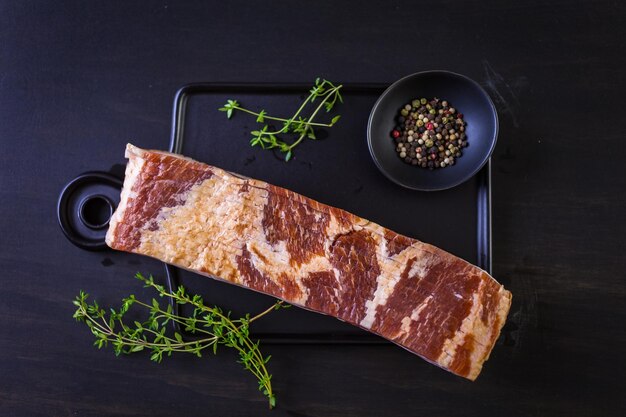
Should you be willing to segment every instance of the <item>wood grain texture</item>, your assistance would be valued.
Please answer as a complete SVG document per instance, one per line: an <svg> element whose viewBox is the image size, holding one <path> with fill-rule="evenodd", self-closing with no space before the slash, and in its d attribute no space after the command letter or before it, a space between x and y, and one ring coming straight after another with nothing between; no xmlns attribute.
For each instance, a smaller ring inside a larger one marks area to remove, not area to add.
<svg viewBox="0 0 626 417"><path fill-rule="evenodd" d="M624 246L626 201L625 146L621 115L626 92L625 5L615 1L499 1L387 2L320 2L295 5L291 2L272 2L272 7L238 2L141 3L109 2L85 7L77 1L46 2L0 2L0 198L0 276L2 292L0 319L0 412L3 416L206 415L259 416L267 413L253 381L227 356L202 360L180 357L158 366L141 356L116 359L110 351L96 351L85 328L73 322L71 300L80 288L90 290L104 303L112 303L131 292L142 293L130 276L138 270L160 273L159 263L123 254L81 252L65 240L55 221L55 202L62 185L79 173L124 162L119 151L129 139L148 148L162 148L168 137L172 96L179 85L195 81L305 81L320 75L339 81L390 82L415 70L443 68L466 73L488 89L500 112L500 138L493 160L494 275L515 295L509 321L482 377L474 384L448 375L391 346L268 346L280 406L268 416L416 416L622 416L626 411L623 399L626 299ZM191 290L203 292L202 278L188 277ZM313 13L309 20L295 18L304 7ZM261 24L272 18L271 30Z"/></svg>

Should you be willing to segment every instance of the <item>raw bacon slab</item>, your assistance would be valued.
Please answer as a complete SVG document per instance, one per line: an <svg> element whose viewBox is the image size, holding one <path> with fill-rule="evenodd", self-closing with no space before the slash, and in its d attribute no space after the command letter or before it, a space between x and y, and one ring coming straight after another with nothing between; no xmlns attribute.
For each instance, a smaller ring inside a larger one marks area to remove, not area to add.
<svg viewBox="0 0 626 417"><path fill-rule="evenodd" d="M345 211L325 205L285 189L252 179L242 178L218 168L165 152L143 150L129 144L126 150L128 162L120 203L111 220L106 243L114 249L146 255L180 267L277 297L293 304L338 318L379 335L449 371L472 380L478 376L496 341L510 308L511 294L483 270L438 248L398 234Z"/></svg>

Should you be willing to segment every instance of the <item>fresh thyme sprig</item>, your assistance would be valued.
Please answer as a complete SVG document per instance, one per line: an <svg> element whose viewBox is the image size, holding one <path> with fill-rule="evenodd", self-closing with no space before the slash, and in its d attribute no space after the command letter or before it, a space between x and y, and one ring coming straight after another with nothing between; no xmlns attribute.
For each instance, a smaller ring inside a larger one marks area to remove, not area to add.
<svg viewBox="0 0 626 417"><path fill-rule="evenodd" d="M335 85L328 80L317 78L314 85L309 92L308 96L297 110L290 118L285 118L270 116L263 109L257 112L242 107L238 101L229 99L223 107L218 110L225 112L229 120L237 110L255 116L257 123L264 123L268 120L282 123L282 127L277 130L270 130L269 125L265 124L261 129L252 131L251 146L259 146L265 149L276 149L285 154L285 161L289 161L293 154L293 149L306 138L316 140L315 127L331 127L339 121L341 116L337 115L328 123L317 123L313 121L323 107L327 113L333 109L337 102L344 102L340 92L342 85ZM304 109L319 97L320 101L309 116L305 117L302 116ZM276 135L285 135L288 134L298 135L296 140L290 143L281 139Z"/></svg>
<svg viewBox="0 0 626 417"><path fill-rule="evenodd" d="M186 352L201 357L204 350L210 348L215 355L219 345L235 349L238 353L240 363L257 378L260 390L268 399L270 408L275 406L275 395L272 389L271 378L266 366L271 356L264 357L259 348L259 341L254 342L250 337L249 330L250 324L274 310L287 307L280 301L253 317L248 314L238 319L231 318L229 313L216 306L207 306L199 295L189 295L183 287L179 286L175 293L154 282L153 276L146 277L138 273L135 277L143 282L145 287L156 289L160 297L173 299L176 304L193 306L193 312L190 317L184 317L173 313L172 305L168 303L167 307L163 308L157 299L153 298L150 304L140 301L133 295L123 299L119 311L111 307L109 313L95 301L88 303L88 293L81 291L73 302L77 309L73 316L77 321L84 322L90 329L96 338L94 345L100 348L112 345L116 355L139 352L145 349L151 351L151 360L161 362L164 355L170 356L174 352ZM135 321L130 326L123 318L133 305L141 307L149 311L148 319L143 322ZM198 336L193 340L185 340L181 334L175 331L173 335L166 331L167 324L172 321L177 322L184 330Z"/></svg>

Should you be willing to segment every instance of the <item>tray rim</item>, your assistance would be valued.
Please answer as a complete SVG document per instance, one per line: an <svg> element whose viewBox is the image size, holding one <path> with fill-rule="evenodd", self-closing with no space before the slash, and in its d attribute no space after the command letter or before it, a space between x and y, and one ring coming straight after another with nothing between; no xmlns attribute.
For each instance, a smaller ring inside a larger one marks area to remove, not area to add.
<svg viewBox="0 0 626 417"><path fill-rule="evenodd" d="M184 139L184 122L187 100L190 95L201 93L222 92L262 92L271 90L275 93L292 93L306 91L310 88L310 83L275 83L267 82L263 83L245 82L200 82L185 84L176 91L173 102L169 148L170 153L182 154ZM491 275L493 262L492 251L492 174L491 159L490 157L484 167L475 175L468 180L478 180L477 211L477 261L476 265ZM391 342L374 335L350 335L338 336L332 333L324 334L286 334L274 333L262 334L253 335L267 343L288 344L391 344ZM381 93L391 84L385 83L343 83L342 89L347 92L369 94ZM177 268L164 263L167 285L171 291L178 286ZM178 305L174 303L173 308L178 312Z"/></svg>

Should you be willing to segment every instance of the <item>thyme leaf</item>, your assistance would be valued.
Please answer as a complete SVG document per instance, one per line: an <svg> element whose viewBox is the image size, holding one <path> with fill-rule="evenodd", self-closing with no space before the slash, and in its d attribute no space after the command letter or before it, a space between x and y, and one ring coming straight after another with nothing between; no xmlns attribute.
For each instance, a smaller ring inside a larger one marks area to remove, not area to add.
<svg viewBox="0 0 626 417"><path fill-rule="evenodd" d="M336 124L340 118L339 114L333 117L329 123L320 123L312 121L318 116L319 111L323 108L327 113L331 111L337 103L344 103L340 91L343 85L336 85L328 80L317 78L313 86L309 91L309 95L290 118L269 116L266 110L262 109L258 112L245 108L236 100L229 99L219 110L225 112L228 119L232 118L234 111L239 111L256 117L256 122L264 125L262 129L251 131L250 146L259 146L266 150L277 149L284 154L285 161L289 161L293 155L293 149L306 138L316 140L314 128L325 127L329 128ZM309 116L302 116L306 107L314 103L316 99L320 99ZM281 122L282 126L279 130L271 130L266 121ZM286 140L290 135L292 140Z"/></svg>
<svg viewBox="0 0 626 417"><path fill-rule="evenodd" d="M207 305L199 295L189 295L183 286L179 286L175 292L171 292L161 285L156 283L151 275L146 277L139 273L135 277L144 283L145 287L154 289L161 298L170 299L180 305L188 305L194 309L190 317L181 316L173 313L171 303L164 307L155 297L149 302L142 301L131 295L123 299L119 309L101 307L96 301L89 302L89 295L82 290L72 303L77 307L73 315L77 321L85 323L95 337L94 346L101 348L111 345L115 355L136 353L145 350L151 351L150 359L156 362L161 362L164 356L170 356L175 352L189 353L201 357L203 352L207 350L217 353L218 345L234 349L238 354L240 364L257 378L260 391L267 397L270 409L274 407L276 402L275 395L271 383L272 376L266 366L270 358L262 355L258 341L253 341L250 337L249 328L250 324L272 311L290 306L278 301L267 309L252 317L248 314L237 319L231 318L230 312L224 312L220 307ZM145 322L134 321L130 325L125 319L126 313L134 306L147 312L148 316ZM186 331L196 336L195 340L187 340L179 332L169 333L167 323L176 322Z"/></svg>

